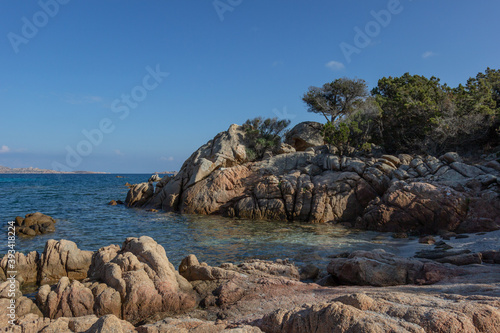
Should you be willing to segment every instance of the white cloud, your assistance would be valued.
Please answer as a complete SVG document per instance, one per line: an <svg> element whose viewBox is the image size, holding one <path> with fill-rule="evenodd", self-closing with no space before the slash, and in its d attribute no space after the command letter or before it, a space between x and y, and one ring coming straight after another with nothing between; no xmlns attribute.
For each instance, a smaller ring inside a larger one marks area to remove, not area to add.
<svg viewBox="0 0 500 333"><path fill-rule="evenodd" d="M174 157L172 156L167 157L163 156L159 159L165 161L174 161Z"/></svg>
<svg viewBox="0 0 500 333"><path fill-rule="evenodd" d="M431 51L427 51L423 53L422 56L423 59L426 59L433 56L436 56L436 53Z"/></svg>
<svg viewBox="0 0 500 333"><path fill-rule="evenodd" d="M0 153L6 153L10 151L10 148L8 146L4 145L2 145L0 149Z"/></svg>
<svg viewBox="0 0 500 333"><path fill-rule="evenodd" d="M325 64L326 67L332 70L336 71L344 69L345 67L343 63L335 61L331 61Z"/></svg>
<svg viewBox="0 0 500 333"><path fill-rule="evenodd" d="M123 156L124 156L124 152L123 154L121 151L117 149L117 150L114 151L116 155Z"/></svg>

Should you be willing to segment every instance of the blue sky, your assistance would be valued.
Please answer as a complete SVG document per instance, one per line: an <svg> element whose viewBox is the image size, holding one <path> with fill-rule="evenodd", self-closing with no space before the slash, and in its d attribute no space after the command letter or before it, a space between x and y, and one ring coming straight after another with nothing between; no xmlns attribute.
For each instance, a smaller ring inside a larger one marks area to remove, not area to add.
<svg viewBox="0 0 500 333"><path fill-rule="evenodd" d="M33 167L114 172L149 172L179 169L182 163L194 150L233 123L240 123L257 116L290 118L293 125L306 120L323 121L319 116L307 112L301 97L310 85L318 86L344 76L365 79L371 89L383 76L398 76L408 72L429 77L433 75L454 87L487 68L500 68L499 19L500 1L396 1L277 1L249 0L185 1L151 1L43 0L38 1L1 1L0 10L0 165L12 167Z"/></svg>

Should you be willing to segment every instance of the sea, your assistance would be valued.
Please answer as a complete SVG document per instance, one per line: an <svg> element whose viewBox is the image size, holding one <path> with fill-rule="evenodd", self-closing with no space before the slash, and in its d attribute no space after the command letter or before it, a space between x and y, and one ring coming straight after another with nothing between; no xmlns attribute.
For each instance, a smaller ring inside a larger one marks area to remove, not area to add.
<svg viewBox="0 0 500 333"><path fill-rule="evenodd" d="M423 246L416 238L398 239L388 233L354 230L333 223L317 224L236 219L217 216L189 215L167 212L151 212L122 205L112 206L107 204L112 200L125 200L128 189L126 183L134 184L147 181L151 174L1 174L0 179L0 219L5 226L3 241L0 237L0 254L7 254L7 223L14 220L16 216L24 216L29 213L40 212L56 219L56 232L30 237L16 237L15 247L17 251L25 253L32 251L42 252L48 239L66 239L75 242L80 249L95 251L102 247L114 244L121 245L129 237L150 236L163 246L170 261L177 267L182 259L190 254L195 254L200 261L216 266L226 262L238 263L250 259L288 259L300 267L312 263L325 270L331 257L347 251L381 248L402 256L409 256Z"/></svg>

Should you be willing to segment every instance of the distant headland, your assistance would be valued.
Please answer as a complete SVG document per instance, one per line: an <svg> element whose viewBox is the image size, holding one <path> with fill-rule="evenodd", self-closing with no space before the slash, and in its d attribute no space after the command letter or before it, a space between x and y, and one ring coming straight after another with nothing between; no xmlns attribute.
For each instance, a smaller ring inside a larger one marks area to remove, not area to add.
<svg viewBox="0 0 500 333"><path fill-rule="evenodd" d="M11 168L3 166L0 166L0 174L106 174L106 172L102 172L80 171L59 171L47 169L43 169L31 167L25 168Z"/></svg>

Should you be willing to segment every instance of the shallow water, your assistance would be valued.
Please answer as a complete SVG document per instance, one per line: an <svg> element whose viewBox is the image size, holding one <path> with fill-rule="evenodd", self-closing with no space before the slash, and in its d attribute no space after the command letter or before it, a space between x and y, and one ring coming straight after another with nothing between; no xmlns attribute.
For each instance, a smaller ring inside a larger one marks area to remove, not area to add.
<svg viewBox="0 0 500 333"><path fill-rule="evenodd" d="M155 213L137 209L127 209L123 205L113 206L106 205L111 200L124 200L128 189L124 184L147 181L150 175L129 174L119 178L114 174L101 175L0 175L0 217L4 224L16 217L38 211L51 216L57 220L55 232L34 237L17 239L17 250L22 252L37 251L42 252L48 239L67 239L75 242L80 249L96 251L100 247L115 244L121 245L127 237L150 236L165 248L168 258L176 267L184 257L193 252L200 260L212 265L227 262L237 263L249 258L270 259L290 259L299 266L311 262L327 266L329 255L352 250L381 248L400 255L411 255L422 245L417 245L415 240L393 239L390 234L350 230L337 225L258 221L167 213ZM5 241L0 250L3 255L7 249Z"/></svg>

